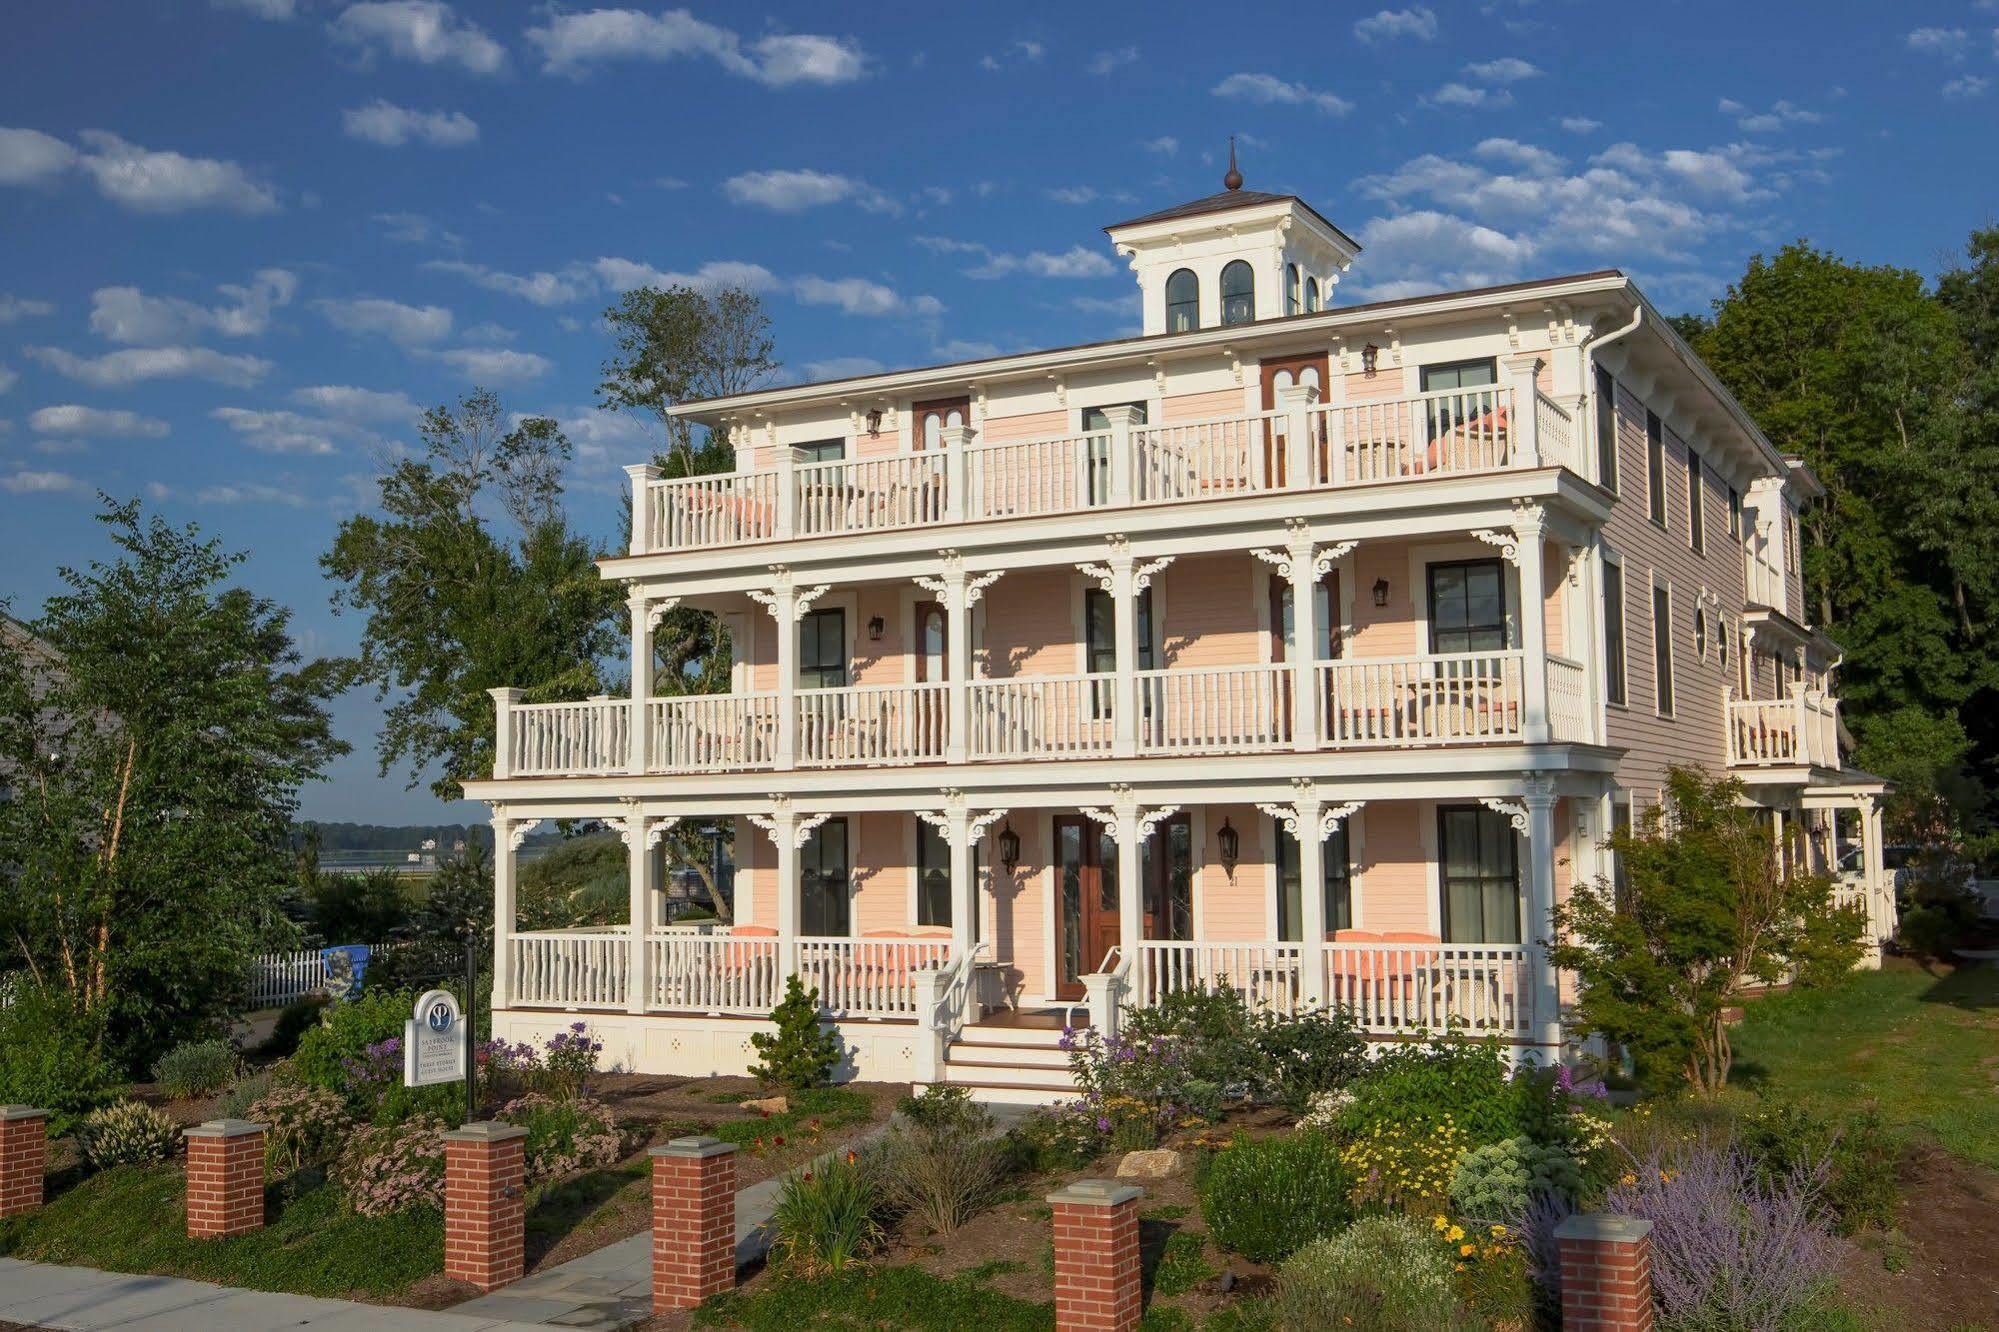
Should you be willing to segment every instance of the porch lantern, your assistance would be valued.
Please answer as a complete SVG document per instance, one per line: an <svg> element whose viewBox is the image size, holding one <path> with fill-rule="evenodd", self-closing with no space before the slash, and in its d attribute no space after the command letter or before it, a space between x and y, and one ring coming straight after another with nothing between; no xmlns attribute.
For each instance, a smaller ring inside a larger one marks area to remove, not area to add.
<svg viewBox="0 0 1999 1332"><path fill-rule="evenodd" d="M1217 834L1217 841L1220 861L1226 875L1232 880L1239 860L1240 844L1240 836L1226 817Z"/></svg>
<svg viewBox="0 0 1999 1332"><path fill-rule="evenodd" d="M880 435L883 421L883 412L879 408L868 411L866 418L866 427L869 437L876 437Z"/></svg>
<svg viewBox="0 0 1999 1332"><path fill-rule="evenodd" d="M877 615L870 618L867 624L867 634L870 641L879 641L883 638L885 631L885 621L882 616Z"/></svg>
<svg viewBox="0 0 1999 1332"><path fill-rule="evenodd" d="M1019 835L1011 828L1010 819L1003 826L997 837L997 843L1001 867L1010 877L1018 867L1021 851L1021 843Z"/></svg>
<svg viewBox="0 0 1999 1332"><path fill-rule="evenodd" d="M1376 580L1372 588L1373 604L1377 607L1383 607L1387 606L1390 587L1388 580L1384 577Z"/></svg>
<svg viewBox="0 0 1999 1332"><path fill-rule="evenodd" d="M1365 378L1371 379L1376 376L1378 360L1380 349L1377 345L1369 343L1362 349L1362 365Z"/></svg>

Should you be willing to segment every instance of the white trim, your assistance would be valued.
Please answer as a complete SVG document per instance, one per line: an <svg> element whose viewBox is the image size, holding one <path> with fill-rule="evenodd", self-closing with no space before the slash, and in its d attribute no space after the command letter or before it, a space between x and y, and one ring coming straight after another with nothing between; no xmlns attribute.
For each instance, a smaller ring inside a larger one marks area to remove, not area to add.
<svg viewBox="0 0 1999 1332"><path fill-rule="evenodd" d="M1508 606L1504 613L1506 638L1509 649L1519 648L1521 639L1520 613L1524 594L1517 568L1486 544L1474 539L1408 545L1408 572L1410 591L1410 620L1414 633L1414 651L1425 656L1431 653L1430 612L1428 601L1428 568L1432 563L1495 562L1501 567L1503 590L1508 594Z"/></svg>
<svg viewBox="0 0 1999 1332"><path fill-rule="evenodd" d="M1438 837L1438 806L1456 801L1426 800L1412 802L1418 821L1418 844L1424 861L1426 881L1426 919L1428 932L1442 939L1441 908L1442 887L1440 857L1441 849Z"/></svg>
<svg viewBox="0 0 1999 1332"><path fill-rule="evenodd" d="M1346 835L1348 852L1352 929L1367 929L1364 910L1366 899L1364 880L1367 868L1365 853L1365 822L1367 810L1365 805L1347 818L1342 825Z"/></svg>

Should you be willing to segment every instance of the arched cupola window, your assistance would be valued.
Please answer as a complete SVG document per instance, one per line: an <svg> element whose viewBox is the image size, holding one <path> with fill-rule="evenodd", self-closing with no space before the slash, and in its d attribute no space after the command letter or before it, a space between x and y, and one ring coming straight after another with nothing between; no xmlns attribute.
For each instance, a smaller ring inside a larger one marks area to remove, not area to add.
<svg viewBox="0 0 1999 1332"><path fill-rule="evenodd" d="M1221 323L1225 326L1252 322L1255 318L1254 277L1252 266L1244 260L1234 260L1223 268L1220 280L1221 304Z"/></svg>
<svg viewBox="0 0 1999 1332"><path fill-rule="evenodd" d="M1316 277L1309 276L1305 279L1304 290L1304 308L1306 312L1317 312L1320 308L1320 287Z"/></svg>
<svg viewBox="0 0 1999 1332"><path fill-rule="evenodd" d="M1300 271L1296 263L1286 265L1285 310L1286 315L1295 315L1305 308L1301 303Z"/></svg>
<svg viewBox="0 0 1999 1332"><path fill-rule="evenodd" d="M1170 333L1193 331L1199 327L1199 286L1197 277L1191 269L1180 269L1170 275L1165 285L1166 317L1166 331Z"/></svg>

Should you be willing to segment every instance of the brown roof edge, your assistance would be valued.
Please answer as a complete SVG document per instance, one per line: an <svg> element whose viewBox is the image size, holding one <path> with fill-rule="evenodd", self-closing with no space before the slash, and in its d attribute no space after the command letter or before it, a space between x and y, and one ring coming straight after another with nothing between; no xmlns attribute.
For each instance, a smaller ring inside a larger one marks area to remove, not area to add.
<svg viewBox="0 0 1999 1332"><path fill-rule="evenodd" d="M1418 313L1426 303L1501 295L1551 285L1601 279L1629 279L1621 269L1609 268L1503 284L1322 309L1318 311L1270 318L1233 326L1237 329L1268 331L1296 321L1404 310ZM1035 349L997 357L982 357L795 384L734 396L747 397L773 393L796 393L878 378L926 374L958 367L998 363L1029 356L1143 344L1168 339L1192 336L1187 333L1160 333ZM673 416L690 416L723 399L709 399L681 404L669 410ZM1216 328L1202 328L1197 333L1215 332Z"/></svg>

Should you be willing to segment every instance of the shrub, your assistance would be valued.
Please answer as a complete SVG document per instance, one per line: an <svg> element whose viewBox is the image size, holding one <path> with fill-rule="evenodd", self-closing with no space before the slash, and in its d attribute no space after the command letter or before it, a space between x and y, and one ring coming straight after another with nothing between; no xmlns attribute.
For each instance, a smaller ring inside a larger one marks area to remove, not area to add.
<svg viewBox="0 0 1999 1332"><path fill-rule="evenodd" d="M1223 1247L1258 1262L1276 1262L1306 1243L1336 1233L1353 1215L1348 1196L1353 1180L1336 1143L1327 1135L1306 1131L1255 1140L1239 1134L1210 1164L1200 1182L1201 1205L1213 1239Z"/></svg>
<svg viewBox="0 0 1999 1332"><path fill-rule="evenodd" d="M274 1058L288 1058L297 1051L305 1034L320 1023L324 1011L332 1001L322 993L303 996L288 1003L280 1011L271 1033L258 1049L261 1054Z"/></svg>
<svg viewBox="0 0 1999 1332"><path fill-rule="evenodd" d="M1121 1150L1151 1148L1167 1130L1211 1122L1220 1116L1222 1087L1198 1076L1183 1063L1189 1051L1199 1050L1198 1042L1162 1034L1143 1035L1131 1030L1107 1041L1093 1028L1065 1031L1059 1045L1067 1052L1072 1077L1082 1096L1076 1111L1093 1123L1097 1132Z"/></svg>
<svg viewBox="0 0 1999 1332"><path fill-rule="evenodd" d="M416 997L413 993L367 991L356 999L323 1008L323 1021L304 1032L292 1062L302 1082L345 1093L348 1062L361 1058L370 1047L402 1036Z"/></svg>
<svg viewBox="0 0 1999 1332"><path fill-rule="evenodd" d="M1083 1168L1101 1154L1105 1146L1105 1136L1096 1129L1094 1118L1079 1101L1058 1106L1036 1108L1008 1133L1021 1167L1033 1173L1063 1172Z"/></svg>
<svg viewBox="0 0 1999 1332"><path fill-rule="evenodd" d="M1558 1132L1557 1118L1566 1107L1566 1098L1559 1097L1551 1075L1529 1071L1510 1075L1504 1056L1496 1042L1444 1039L1429 1043L1400 1046L1383 1054L1348 1087L1353 1096L1341 1116L1341 1125L1350 1135L1380 1125L1432 1128L1450 1121L1467 1134L1473 1147L1524 1134L1546 1140Z"/></svg>
<svg viewBox="0 0 1999 1332"><path fill-rule="evenodd" d="M911 1215L937 1233L948 1234L989 1204L1008 1172L1011 1154L987 1110L971 1102L963 1087L933 1086L920 1095L904 1099L898 1108L904 1122L889 1131L879 1150L878 1172L885 1201L896 1211Z"/></svg>
<svg viewBox="0 0 1999 1332"><path fill-rule="evenodd" d="M1450 1196L1463 1215L1489 1223L1506 1221L1522 1213L1529 1197L1552 1192L1574 1200L1582 1188L1581 1173L1574 1158L1560 1145L1541 1144L1523 1135L1475 1149L1458 1160L1450 1184Z"/></svg>
<svg viewBox="0 0 1999 1332"><path fill-rule="evenodd" d="M1737 1123L1737 1143L1755 1159L1759 1178L1766 1184L1777 1182L1821 1161L1826 1165L1821 1197L1834 1216L1839 1234L1850 1234L1868 1226L1892 1226L1899 1194L1898 1174L1901 1151L1872 1106L1835 1120L1798 1104L1763 1102L1750 1109Z"/></svg>
<svg viewBox="0 0 1999 1332"><path fill-rule="evenodd" d="M333 1177L353 1210L363 1216L382 1217L414 1207L442 1208L443 1193L445 1121L435 1115L419 1114L400 1124L363 1126L352 1133L336 1165Z"/></svg>
<svg viewBox="0 0 1999 1332"><path fill-rule="evenodd" d="M804 1275L840 1272L862 1261L881 1239L882 1231L876 1216L882 1206L872 1167L851 1152L818 1170L810 1168L787 1177L771 1220L780 1259Z"/></svg>
<svg viewBox="0 0 1999 1332"><path fill-rule="evenodd" d="M495 1115L500 1121L526 1127L529 1131L525 1146L526 1173L529 1183L540 1183L580 1171L615 1164L623 1154L624 1139L609 1108L599 1102L581 1097L558 1099L536 1091L508 1103Z"/></svg>
<svg viewBox="0 0 1999 1332"><path fill-rule="evenodd" d="M272 1089L248 1106L244 1117L266 1126L265 1155L267 1178L284 1179L302 1170L325 1167L336 1159L353 1124L342 1097L326 1089L306 1086L291 1086Z"/></svg>
<svg viewBox="0 0 1999 1332"><path fill-rule="evenodd" d="M101 1024L80 1011L58 992L20 983L11 1003L0 1007L0 1104L22 1104L50 1110L50 1133L58 1135L69 1133L86 1113L114 1102L123 1086L117 1069L103 1052Z"/></svg>
<svg viewBox="0 0 1999 1332"><path fill-rule="evenodd" d="M84 1117L75 1134L79 1150L89 1165L100 1170L120 1165L152 1163L171 1159L183 1135L180 1125L164 1112L130 1099L96 1110Z"/></svg>
<svg viewBox="0 0 1999 1332"><path fill-rule="evenodd" d="M1290 1256L1281 1267L1274 1299L1280 1326L1294 1330L1340 1328L1366 1332L1404 1332L1408 1329L1450 1329L1470 1326L1458 1307L1451 1264L1419 1224L1405 1217L1390 1215L1363 1218L1336 1235L1307 1245Z"/></svg>
<svg viewBox="0 0 1999 1332"><path fill-rule="evenodd" d="M243 1076L217 1101L216 1114L218 1118L252 1119L250 1112L254 1104L270 1093L276 1084L272 1072L260 1071Z"/></svg>
<svg viewBox="0 0 1999 1332"><path fill-rule="evenodd" d="M1459 1162L1473 1146L1469 1135L1450 1120L1434 1126L1420 1123L1376 1123L1346 1142L1340 1153L1353 1178L1349 1199L1357 1207L1382 1208L1420 1215L1433 1215L1448 1204L1452 1180Z"/></svg>
<svg viewBox="0 0 1999 1332"><path fill-rule="evenodd" d="M602 1042L594 1037L586 1023L578 1021L551 1036L541 1049L529 1043L493 1040L482 1043L474 1053L490 1086L505 1089L510 1093L536 1092L555 1099L571 1099L585 1094L603 1049Z"/></svg>
<svg viewBox="0 0 1999 1332"><path fill-rule="evenodd" d="M1213 987L1175 991L1163 997L1154 1006L1129 1010L1121 1020L1122 1044L1140 1049L1170 1047L1179 1077L1215 1089L1209 1099L1255 1097L1263 1095L1274 1074L1268 1056L1258 1042L1259 1019L1246 1003L1240 991L1224 982Z"/></svg>
<svg viewBox="0 0 1999 1332"><path fill-rule="evenodd" d="M796 973L788 977L785 995L770 1016L777 1029L775 1033L753 1033L749 1038L760 1059L748 1072L764 1086L800 1090L823 1085L842 1055L838 1036L821 1026L818 988L807 989Z"/></svg>
<svg viewBox="0 0 1999 1332"><path fill-rule="evenodd" d="M212 1039L179 1045L159 1058L152 1067L153 1080L160 1089L175 1099L190 1099L209 1095L227 1086L236 1071L238 1060L234 1047L226 1040Z"/></svg>
<svg viewBox="0 0 1999 1332"><path fill-rule="evenodd" d="M1261 1095L1295 1114L1307 1113L1315 1099L1345 1087L1366 1068L1366 1042L1347 1011L1336 1009L1305 1012L1288 1017L1265 1011L1255 1030L1253 1039L1267 1073Z"/></svg>

